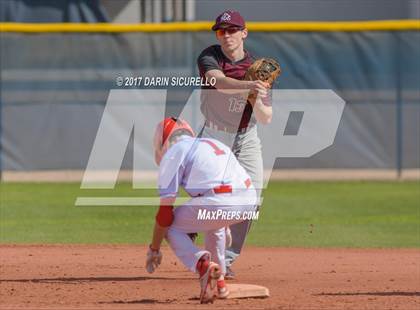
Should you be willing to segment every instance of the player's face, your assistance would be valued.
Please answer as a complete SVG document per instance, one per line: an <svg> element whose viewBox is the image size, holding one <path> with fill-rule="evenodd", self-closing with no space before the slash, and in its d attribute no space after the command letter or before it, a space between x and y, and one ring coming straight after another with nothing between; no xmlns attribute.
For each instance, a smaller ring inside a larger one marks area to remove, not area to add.
<svg viewBox="0 0 420 310"><path fill-rule="evenodd" d="M221 28L216 31L216 36L218 40L224 49L229 51L233 51L239 48L242 48L243 41L247 36L247 29L243 29L236 27L229 27L227 28Z"/></svg>

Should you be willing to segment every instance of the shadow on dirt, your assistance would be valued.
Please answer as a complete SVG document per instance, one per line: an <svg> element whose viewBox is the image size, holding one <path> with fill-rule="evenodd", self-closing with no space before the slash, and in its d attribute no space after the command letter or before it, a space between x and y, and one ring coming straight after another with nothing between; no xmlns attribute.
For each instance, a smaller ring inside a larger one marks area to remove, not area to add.
<svg viewBox="0 0 420 310"><path fill-rule="evenodd" d="M5 282L26 283L24 282L35 283L54 283L71 284L75 284L87 282L118 282L135 281L158 280L166 280L170 281L175 280L179 281L180 280L189 280L191 279L182 278L154 277L147 277L141 277L69 277L47 278L21 279L0 279L0 283Z"/></svg>
<svg viewBox="0 0 420 310"><path fill-rule="evenodd" d="M391 292L345 292L333 293L329 293L313 294L316 296L402 296L409 297L411 296L418 297L420 296L420 292L409 292L393 291Z"/></svg>
<svg viewBox="0 0 420 310"><path fill-rule="evenodd" d="M99 304L169 304L178 301L175 299L160 300L150 299L143 299L139 300L127 300L129 301L120 300L108 302L99 302Z"/></svg>

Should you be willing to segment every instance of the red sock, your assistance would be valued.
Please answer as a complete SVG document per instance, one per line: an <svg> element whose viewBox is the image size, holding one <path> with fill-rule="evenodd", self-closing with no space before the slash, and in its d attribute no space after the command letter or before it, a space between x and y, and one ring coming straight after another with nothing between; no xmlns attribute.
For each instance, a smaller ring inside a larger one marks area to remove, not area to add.
<svg viewBox="0 0 420 310"><path fill-rule="evenodd" d="M200 277L202 277L206 272L208 268L209 264L209 260L204 254L199 260L197 263L197 270L199 273Z"/></svg>
<svg viewBox="0 0 420 310"><path fill-rule="evenodd" d="M224 279L222 280L218 280L217 282L217 286L218 288L222 288L226 286L225 283Z"/></svg>

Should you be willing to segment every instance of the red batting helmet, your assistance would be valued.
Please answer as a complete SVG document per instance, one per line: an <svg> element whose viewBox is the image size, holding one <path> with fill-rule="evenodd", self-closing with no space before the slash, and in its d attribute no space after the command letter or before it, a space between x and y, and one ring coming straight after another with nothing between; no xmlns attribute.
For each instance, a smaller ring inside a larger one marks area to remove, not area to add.
<svg viewBox="0 0 420 310"><path fill-rule="evenodd" d="M159 123L156 128L154 137L155 159L156 163L159 165L162 157L166 151L167 146L170 138L173 134L180 130L184 130L188 132L193 136L195 135L193 130L189 124L184 120L173 117L168 117Z"/></svg>

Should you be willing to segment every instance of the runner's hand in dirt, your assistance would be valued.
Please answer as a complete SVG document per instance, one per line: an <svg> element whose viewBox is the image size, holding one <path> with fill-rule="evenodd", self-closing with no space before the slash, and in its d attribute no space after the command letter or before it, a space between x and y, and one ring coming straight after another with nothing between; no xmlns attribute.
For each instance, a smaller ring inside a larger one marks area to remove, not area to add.
<svg viewBox="0 0 420 310"><path fill-rule="evenodd" d="M161 263L162 259L162 254L158 248L158 250L152 249L149 245L149 248L147 254L146 265L146 269L149 273L153 273Z"/></svg>

